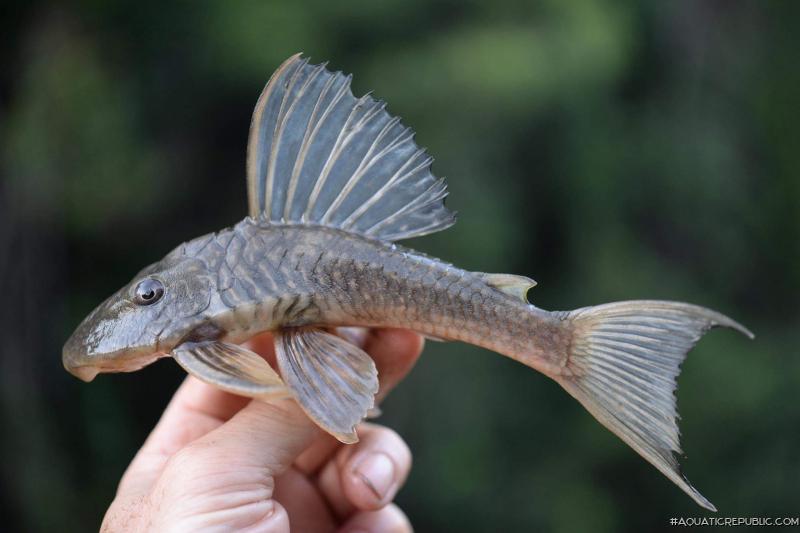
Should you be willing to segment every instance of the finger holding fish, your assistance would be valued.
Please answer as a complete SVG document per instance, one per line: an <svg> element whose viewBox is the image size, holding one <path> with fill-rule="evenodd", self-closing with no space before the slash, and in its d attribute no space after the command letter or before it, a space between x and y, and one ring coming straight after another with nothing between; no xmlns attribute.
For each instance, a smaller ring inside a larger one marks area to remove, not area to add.
<svg viewBox="0 0 800 533"><path fill-rule="evenodd" d="M335 453L344 446L319 430L294 403L289 401L265 403L230 394L190 376L179 389L159 422L123 477L117 497L104 522L109 528L131 518L126 513L144 514L153 494L179 508L182 504L203 505L212 514L227 513L246 521L249 515L241 510L247 503L226 501L234 507L214 507L205 495L226 493L225 483L232 489L245 485L257 487L247 493L254 497L272 494L280 503L271 507L269 520L276 524L290 518L293 525L303 524L310 506L316 505L321 509L346 505L349 510L346 515L337 515L336 521L356 516L359 509L373 510L387 504L391 497L379 505L364 502L360 495L383 482L383 472L369 472L362 466L360 476L339 489L354 496L352 501L327 501L336 495L325 489L315 471L324 469L343 455ZM374 358L379 369L386 368L381 381L381 398L413 367L423 344L418 335L402 330L364 331L364 346ZM394 432L384 427L370 425L362 430L367 437L363 442L347 447L349 458L374 453L395 459L397 477L394 491L408 474L410 455L406 445ZM272 345L269 336L259 336L248 346L268 358ZM266 511L259 504L249 510L256 513ZM263 477L265 471L273 482Z"/></svg>
<svg viewBox="0 0 800 533"><path fill-rule="evenodd" d="M318 483L321 491L326 497L337 517L346 518L358 510L365 511L372 511L382 508L392 501L408 475L411 468L412 458L409 448L398 434L391 429L366 423L360 426L361 441L355 446L347 446L337 449L335 457L325 463L318 476Z"/></svg>
<svg viewBox="0 0 800 533"><path fill-rule="evenodd" d="M398 506L391 504L377 511L361 513L354 516L344 524L340 530L343 533L371 532L382 533L388 532L393 533L411 533L413 530L408 518Z"/></svg>
<svg viewBox="0 0 800 533"><path fill-rule="evenodd" d="M238 486L255 486L267 490L252 491L251 496L268 498L279 495L278 488L273 493L264 476L275 478L277 487L281 487L281 475L288 471L298 455L322 435L295 402L286 401L269 403L253 401L231 418L227 423L186 446L177 458L170 460L165 470L164 487L184 487L188 484L181 478L189 472L194 480L198 473L187 467L187 462L206 465L201 480L225 480L225 473L236 472L235 478L228 481ZM388 392L410 368L418 355L420 344L415 335L393 332L386 335L380 332L366 347L374 350L379 370L391 351L394 367L386 374L384 390ZM379 436L354 446L354 454L368 449L370 453L379 453L386 457L395 457L398 466L396 486L405 479L410 463L407 449L400 439L386 438L388 430L372 429L366 433ZM370 479L370 473L361 473L360 477L350 480L343 488L354 499L349 503L354 509L364 507L362 494L384 483L383 472L378 471L375 479ZM194 482L190 484L193 497L201 498L205 495L219 493L223 487ZM292 506L284 505L291 520ZM296 494L282 494L291 501ZM247 504L246 497L238 506ZM366 507L372 509L379 507L373 504ZM331 496L322 489L324 497ZM406 350L399 350L405 342Z"/></svg>
<svg viewBox="0 0 800 533"><path fill-rule="evenodd" d="M157 475L168 458L180 449L217 428L229 420L250 402L249 398L229 393L205 383L191 375L185 379L127 471L121 483L121 487L136 483L149 489L146 481ZM376 400L381 401L413 367L421 352L424 341L415 333L400 329L372 330L363 329L362 336L364 349L373 357L379 370L381 387ZM301 471L310 475L318 471L340 445L338 441L326 434L320 434L319 439L297 456L296 465ZM254 338L246 344L268 361L275 358L271 334L264 334Z"/></svg>

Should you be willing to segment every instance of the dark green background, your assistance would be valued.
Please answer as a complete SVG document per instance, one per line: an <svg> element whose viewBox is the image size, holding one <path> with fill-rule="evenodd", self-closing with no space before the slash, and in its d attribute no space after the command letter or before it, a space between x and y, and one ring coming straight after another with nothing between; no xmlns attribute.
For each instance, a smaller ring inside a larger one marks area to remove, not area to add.
<svg viewBox="0 0 800 533"><path fill-rule="evenodd" d="M687 475L725 516L797 516L800 512L800 424L798 339L800 282L800 3L769 1L465 1L109 2L4 2L0 31L0 332L0 396L2 400L2 516L17 530L96 529L124 468L184 374L168 360L135 374L103 376L87 386L62 371L59 347L81 318L102 299L180 242L236 222L245 213L244 158L250 112L265 81L283 59L298 51L355 75L356 94L372 90L417 131L417 139L437 158L433 171L450 179L450 206L460 212L460 223L442 234L405 243L473 270L525 274L540 282L529 296L540 308L565 309L636 297L678 299L714 307L742 321L758 335L753 343L728 331L712 331L685 363L679 391ZM707 514L594 420L555 383L503 357L462 344L430 344L415 371L384 405L384 421L406 437L415 455L415 470L397 499L420 531L553 530L636 531L666 528L668 517Z"/></svg>

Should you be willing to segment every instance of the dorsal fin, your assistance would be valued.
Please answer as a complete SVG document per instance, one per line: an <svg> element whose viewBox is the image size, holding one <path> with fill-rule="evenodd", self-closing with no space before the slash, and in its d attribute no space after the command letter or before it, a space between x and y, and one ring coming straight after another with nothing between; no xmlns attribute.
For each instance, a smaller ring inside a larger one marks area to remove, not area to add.
<svg viewBox="0 0 800 533"><path fill-rule="evenodd" d="M443 179L438 179L429 171L432 159L413 142L413 132L385 110L385 104L366 95L356 100L350 89L350 76L326 70L325 65L311 65L298 54L285 61L273 75L261 95L253 114L248 145L247 174L250 216L274 224L318 224L334 227L384 240L398 240L427 234L445 229L455 223L455 215L444 206L446 187Z"/></svg>
<svg viewBox="0 0 800 533"><path fill-rule="evenodd" d="M508 294L519 298L523 301L527 303L527 293L530 288L534 287L537 283L533 280L527 277L509 274L500 274L478 273L483 279L485 283Z"/></svg>

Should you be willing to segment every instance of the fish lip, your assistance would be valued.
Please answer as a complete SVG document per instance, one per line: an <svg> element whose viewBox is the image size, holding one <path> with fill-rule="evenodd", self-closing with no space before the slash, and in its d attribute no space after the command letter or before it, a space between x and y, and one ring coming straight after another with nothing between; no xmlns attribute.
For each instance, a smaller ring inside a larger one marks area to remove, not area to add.
<svg viewBox="0 0 800 533"><path fill-rule="evenodd" d="M85 382L91 382L99 373L109 373L132 372L137 371L161 358L169 356L169 354L163 351L156 351L143 354L137 354L124 358L101 362L97 364L91 364L73 365L65 363L65 369L71 374Z"/></svg>
<svg viewBox="0 0 800 533"><path fill-rule="evenodd" d="M98 367L90 365L85 365L81 366L66 367L66 370L76 377L87 383L92 381L100 372L100 370Z"/></svg>

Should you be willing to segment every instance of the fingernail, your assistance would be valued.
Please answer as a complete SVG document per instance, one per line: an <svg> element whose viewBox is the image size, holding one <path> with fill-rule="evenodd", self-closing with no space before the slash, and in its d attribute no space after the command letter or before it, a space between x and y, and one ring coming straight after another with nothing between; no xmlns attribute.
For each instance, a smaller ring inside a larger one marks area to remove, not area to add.
<svg viewBox="0 0 800 533"><path fill-rule="evenodd" d="M368 455L355 466L355 473L375 496L379 500L383 500L391 493L395 490L395 467L393 462L389 456L381 452L375 452Z"/></svg>

